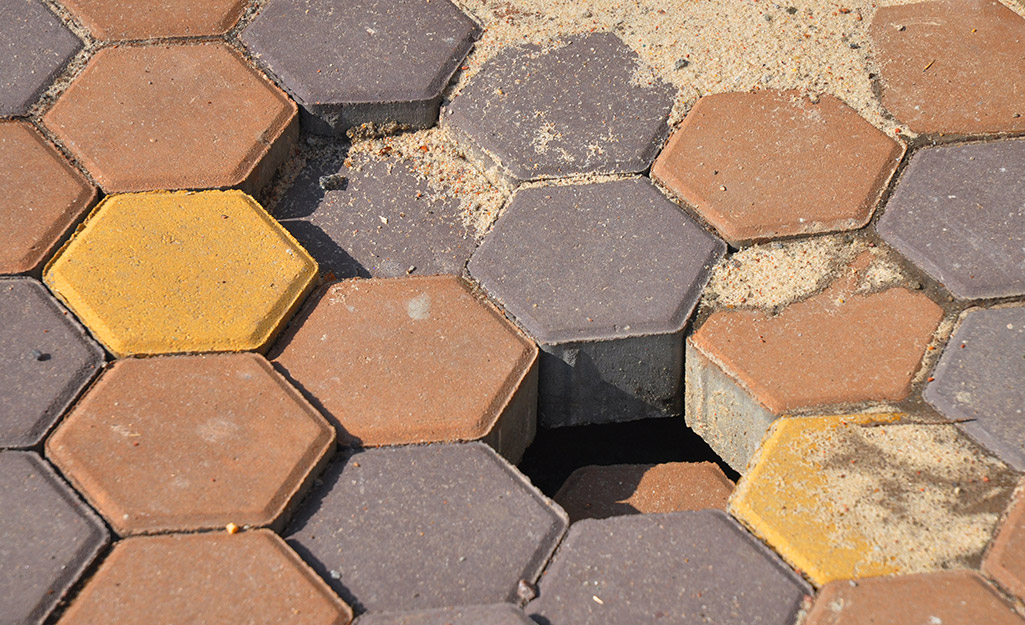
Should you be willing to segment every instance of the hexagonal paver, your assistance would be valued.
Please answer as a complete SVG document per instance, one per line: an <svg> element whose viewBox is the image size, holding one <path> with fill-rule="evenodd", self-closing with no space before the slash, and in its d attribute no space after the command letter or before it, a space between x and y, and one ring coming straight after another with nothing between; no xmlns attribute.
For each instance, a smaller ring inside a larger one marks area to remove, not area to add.
<svg viewBox="0 0 1025 625"><path fill-rule="evenodd" d="M725 245L698 225L643 178L602 183L524 189L516 193L506 211L471 259L468 272L539 342L542 352L539 388L541 423L548 427L629 420L680 413L683 330L714 265L724 255Z"/></svg>
<svg viewBox="0 0 1025 625"><path fill-rule="evenodd" d="M999 460L987 455L950 424L924 423L906 415L874 414L780 419L774 423L747 475L741 479L730 502L729 511L818 586L835 580L932 571L947 568L976 568L1015 486L1017 475Z"/></svg>
<svg viewBox="0 0 1025 625"><path fill-rule="evenodd" d="M681 625L703 622L725 625L791 625L809 588L795 573L721 511L693 511L659 515L631 516L574 523L540 582L538 598L525 608L539 623L555 625L619 623Z"/></svg>
<svg viewBox="0 0 1025 625"><path fill-rule="evenodd" d="M367 446L482 439L516 462L533 438L536 425L537 349L491 306L474 295L465 281L455 277L438 277L373 280L353 280L335 284L322 291L274 348L274 363L349 437Z"/></svg>
<svg viewBox="0 0 1025 625"><path fill-rule="evenodd" d="M414 127L428 127L436 123L443 89L481 32L477 24L447 0L415 0L398 3L388 0L269 0L241 37L258 61L267 68L302 106L304 127L317 134L343 133L348 128L366 123L383 124L391 122Z"/></svg>
<svg viewBox="0 0 1025 625"><path fill-rule="evenodd" d="M357 620L356 625L536 625L521 609L510 604L506 603L483 606L475 606L457 607L418 611L369 614L363 615Z"/></svg>
<svg viewBox="0 0 1025 625"><path fill-rule="evenodd" d="M1025 192L1025 139L927 148L915 153L876 227L884 240L910 259L959 298L990 298L1025 294L1025 208L1020 199Z"/></svg>
<svg viewBox="0 0 1025 625"><path fill-rule="evenodd" d="M903 154L903 146L872 126L843 102L827 94L813 103L796 91L767 90L749 93L728 93L705 96L696 103L653 166L652 176L689 204L734 246L774 237L853 229L865 226Z"/></svg>
<svg viewBox="0 0 1025 625"><path fill-rule="evenodd" d="M39 282L26 278L0 278L0 360L3 364L0 368L0 447L31 447L36 445L104 364L103 351L65 309L59 305Z"/></svg>
<svg viewBox="0 0 1025 625"><path fill-rule="evenodd" d="M1019 494L1017 501L1010 509L983 563L982 570L1003 587L1020 599L1025 600L1025 496Z"/></svg>
<svg viewBox="0 0 1025 625"><path fill-rule="evenodd" d="M248 4L250 0L164 0L157 2L144 0L61 0L63 4L79 19L83 22L93 36L102 40L136 40L171 37L190 37L223 34L233 27Z"/></svg>
<svg viewBox="0 0 1025 625"><path fill-rule="evenodd" d="M1025 74L1025 20L995 0L935 0L900 6L881 7L876 13L869 30L881 76L882 104L897 118L917 133L987 133L1025 130L1025 108L1021 96L1021 76Z"/></svg>
<svg viewBox="0 0 1025 625"><path fill-rule="evenodd" d="M358 611L415 610L516 600L520 580L534 583L568 525L564 512L532 487L529 481L490 448L480 443L379 448L347 454L331 465L286 534L291 545Z"/></svg>
<svg viewBox="0 0 1025 625"><path fill-rule="evenodd" d="M667 120L675 94L673 87L652 75L642 64L638 56L613 33L596 33L567 37L561 47L545 48L535 45L512 47L500 52L488 62L447 109L442 120L462 138L463 147L495 173L514 182L586 174L641 173L648 168L668 133Z"/></svg>
<svg viewBox="0 0 1025 625"><path fill-rule="evenodd" d="M77 233L44 270L44 280L115 355L208 351L262 350L304 298L318 273L316 263L252 198L238 191L195 193L146 193L108 197L97 207Z"/></svg>
<svg viewBox="0 0 1025 625"><path fill-rule="evenodd" d="M85 395L45 444L48 456L121 535L216 528L232 523L242 526L275 525L327 459L334 446L334 429L261 356L252 353L118 360Z"/></svg>
<svg viewBox="0 0 1025 625"><path fill-rule="evenodd" d="M228 625L276 625L282 623L301 625L348 625L352 612L330 589L279 537L265 529L234 534L210 533L128 538L118 543L58 622L62 625L117 623L121 625L146 625L163 622L190 625L221 623Z"/></svg>
<svg viewBox="0 0 1025 625"><path fill-rule="evenodd" d="M874 401L898 401L907 397L926 349L943 316L943 310L924 294L899 287L864 292L859 285L871 269L871 253L863 253L825 291L775 312L755 309L715 311L686 342L686 421L731 466L741 473L772 421L779 415L823 406Z"/></svg>
<svg viewBox="0 0 1025 625"><path fill-rule="evenodd" d="M46 463L32 452L0 451L0 550L0 614L4 623L26 625L42 623L54 606L108 542L108 534L102 523Z"/></svg>
<svg viewBox="0 0 1025 625"><path fill-rule="evenodd" d="M223 41L169 45L104 47L97 52L82 72L43 117L43 122L81 162L106 193L155 190L239 187L254 193L263 187L288 154L298 134L297 106Z"/></svg>
<svg viewBox="0 0 1025 625"><path fill-rule="evenodd" d="M82 47L82 43L40 0L3 0L0 4L0 116L25 115L66 64Z"/></svg>

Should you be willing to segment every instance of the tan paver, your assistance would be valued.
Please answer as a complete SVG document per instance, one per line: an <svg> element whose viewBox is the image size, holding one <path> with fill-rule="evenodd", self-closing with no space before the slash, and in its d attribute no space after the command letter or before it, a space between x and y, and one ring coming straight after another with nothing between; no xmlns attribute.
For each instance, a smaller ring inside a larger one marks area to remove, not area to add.
<svg viewBox="0 0 1025 625"><path fill-rule="evenodd" d="M224 34L237 22L250 0L61 0L63 4L86 26L94 37L103 40L136 40L171 37L189 37Z"/></svg>
<svg viewBox="0 0 1025 625"><path fill-rule="evenodd" d="M1001 586L1025 602L1025 488L1019 494L1016 502L1011 508L1002 524L999 532L988 553L983 565L983 571L997 581Z"/></svg>

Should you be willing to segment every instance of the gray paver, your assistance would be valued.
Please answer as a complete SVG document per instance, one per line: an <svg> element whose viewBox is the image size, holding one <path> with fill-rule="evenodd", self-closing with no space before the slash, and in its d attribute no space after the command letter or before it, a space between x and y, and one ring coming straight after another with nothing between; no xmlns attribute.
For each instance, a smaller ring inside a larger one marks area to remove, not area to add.
<svg viewBox="0 0 1025 625"><path fill-rule="evenodd" d="M393 613L366 614L358 619L354 625L537 625L520 609L509 603L480 606L468 606L409 612Z"/></svg>
<svg viewBox="0 0 1025 625"><path fill-rule="evenodd" d="M538 598L525 609L540 625L580 625L617 623L669 625L673 624L714 623L718 625L792 625L803 597L811 592L807 584L772 553L721 511L690 511L667 514L618 517L574 523L540 582Z"/></svg>
<svg viewBox="0 0 1025 625"><path fill-rule="evenodd" d="M82 46L82 42L58 20L56 16L39 0L0 0L0 116L15 115L24 115L70 59Z"/></svg>
<svg viewBox="0 0 1025 625"><path fill-rule="evenodd" d="M98 518L73 492L42 459L32 452L0 451L0 622L6 625L40 623L108 541L108 533Z"/></svg>
<svg viewBox="0 0 1025 625"><path fill-rule="evenodd" d="M306 129L317 134L336 134L363 123L383 124L391 122L417 127L429 127L437 121L442 91L479 35L479 26L447 0L269 0L241 37L254 55L301 105Z"/></svg>
<svg viewBox="0 0 1025 625"><path fill-rule="evenodd" d="M30 447L36 445L89 381L96 375L103 363L103 352L85 331L39 282L28 278L1 278L0 283L0 358L4 365L0 368L0 447Z"/></svg>
<svg viewBox="0 0 1025 625"><path fill-rule="evenodd" d="M548 427L628 420L679 413L682 401L683 330L706 282L711 268L723 256L726 246L658 192L645 178L601 183L524 189L516 193L506 212L469 261L469 273L539 342L542 352L539 384L541 424Z"/></svg>
<svg viewBox="0 0 1025 625"><path fill-rule="evenodd" d="M503 50L488 62L449 106L442 120L458 132L466 148L489 166L500 165L504 176L519 181L593 173L638 173L647 170L668 133L667 120L675 95L674 88L645 71L638 56L613 33L597 33L566 38L564 46L552 49L529 45Z"/></svg>
<svg viewBox="0 0 1025 625"><path fill-rule="evenodd" d="M959 424L964 431L1017 470L1025 472L1025 386L1021 385L1025 377L1025 307L969 311L947 345L933 375L934 379L924 391L924 398L948 418L970 420Z"/></svg>
<svg viewBox="0 0 1025 625"><path fill-rule="evenodd" d="M398 611L515 601L519 580L535 581L568 524L563 510L539 494L521 474L482 443L379 448L345 454L329 468L287 533L288 541L356 611Z"/></svg>
<svg viewBox="0 0 1025 625"><path fill-rule="evenodd" d="M914 155L878 224L878 230L884 239L960 298L987 298L1025 294L1025 204L1021 199L1025 192L1025 140L1020 139L922 149Z"/></svg>

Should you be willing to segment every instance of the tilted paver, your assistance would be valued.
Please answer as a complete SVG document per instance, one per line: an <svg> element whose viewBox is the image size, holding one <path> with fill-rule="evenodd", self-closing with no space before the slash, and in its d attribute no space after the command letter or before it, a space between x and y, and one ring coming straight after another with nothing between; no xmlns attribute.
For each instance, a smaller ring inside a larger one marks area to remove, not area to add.
<svg viewBox="0 0 1025 625"><path fill-rule="evenodd" d="M422 446L390 447L347 453L331 465L286 534L290 544L358 611L397 611L516 601L520 580L530 584L536 580L568 524L564 512L532 487L527 479L488 447L478 442Z"/></svg>
<svg viewBox="0 0 1025 625"><path fill-rule="evenodd" d="M367 614L358 618L355 625L536 625L521 609L508 603L488 605L442 608L438 609L406 612Z"/></svg>
<svg viewBox="0 0 1025 625"><path fill-rule="evenodd" d="M144 0L60 0L76 18L82 21L93 37L102 40L140 40L156 38L209 36L223 34L233 27L248 4L250 0L163 0L156 2Z"/></svg>
<svg viewBox="0 0 1025 625"><path fill-rule="evenodd" d="M762 90L757 92L716 94L703 97L695 104L652 167L652 176L692 207L734 246L776 237L855 229L865 226L905 150L902 145L880 132L839 99L826 95L813 102L797 91Z"/></svg>
<svg viewBox="0 0 1025 625"><path fill-rule="evenodd" d="M722 625L791 625L810 588L768 549L763 546L721 511L690 511L667 514L628 516L599 520L586 520L574 523L539 583L539 597L525 608L539 622L548 625L582 625L614 623L685 625L702 621Z"/></svg>
<svg viewBox="0 0 1025 625"><path fill-rule="evenodd" d="M28 278L0 278L0 402L0 447L25 448L35 446L103 366L104 353L74 318L36 280Z"/></svg>
<svg viewBox="0 0 1025 625"><path fill-rule="evenodd" d="M548 427L619 421L676 414L681 411L683 332L712 268L725 253L725 245L657 191L646 179L634 179L600 183L522 189L516 193L507 209L468 263L469 274L538 342L542 351L539 387L541 424Z"/></svg>
<svg viewBox="0 0 1025 625"><path fill-rule="evenodd" d="M0 4L0 116L25 115L73 56L80 50L83 44L41 0L3 0Z"/></svg>
<svg viewBox="0 0 1025 625"><path fill-rule="evenodd" d="M647 170L668 133L667 120L675 94L673 88L646 69L637 55L613 33L596 33L567 37L556 47L526 45L502 50L483 67L445 111L442 121L457 133L464 149L490 169L496 177L519 181L587 174L641 173Z"/></svg>
<svg viewBox="0 0 1025 625"><path fill-rule="evenodd" d="M1011 508L1003 521L998 533L987 554L982 567L983 572L1020 600L1025 601L1025 496L1021 496L1025 490L1019 490L1017 500Z"/></svg>
<svg viewBox="0 0 1025 625"><path fill-rule="evenodd" d="M477 24L447 0L409 0L397 3L391 0L269 0L242 34L242 39L258 62L274 75L302 107L304 127L317 134L338 134L365 123L428 127L436 123L443 90L481 32Z"/></svg>
<svg viewBox="0 0 1025 625"><path fill-rule="evenodd" d="M183 352L262 350L311 289L318 270L315 261L252 198L238 191L122 194L105 198L44 271L44 280L108 349L118 356Z"/></svg>
<svg viewBox="0 0 1025 625"><path fill-rule="evenodd" d="M288 154L299 132L296 104L224 42L205 42L173 45L115 46L102 48L43 117L43 122L76 157L106 193L158 190L238 187L254 193L263 187Z"/></svg>

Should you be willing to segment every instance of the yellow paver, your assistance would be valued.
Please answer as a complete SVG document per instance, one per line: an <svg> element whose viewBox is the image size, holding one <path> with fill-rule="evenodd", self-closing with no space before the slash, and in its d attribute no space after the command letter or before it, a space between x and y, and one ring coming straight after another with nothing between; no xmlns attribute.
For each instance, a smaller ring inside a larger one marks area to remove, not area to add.
<svg viewBox="0 0 1025 625"><path fill-rule="evenodd" d="M116 195L104 200L44 270L44 280L107 348L117 356L186 352L263 350L312 286L318 269L312 257L249 196L239 191L205 191L201 192L162 192Z"/></svg>

